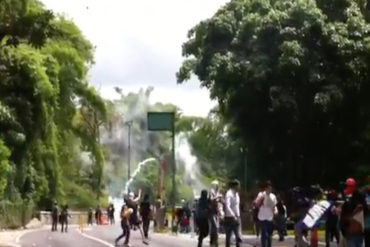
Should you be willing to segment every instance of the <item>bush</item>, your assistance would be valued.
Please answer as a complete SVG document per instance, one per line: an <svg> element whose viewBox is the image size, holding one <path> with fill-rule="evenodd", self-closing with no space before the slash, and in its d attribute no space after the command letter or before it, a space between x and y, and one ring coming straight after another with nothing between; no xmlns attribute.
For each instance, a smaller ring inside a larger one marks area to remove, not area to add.
<svg viewBox="0 0 370 247"><path fill-rule="evenodd" d="M35 204L31 201L21 201L13 202L5 200L1 201L0 202L0 228L15 229L26 225L31 219L33 215L34 205Z"/></svg>

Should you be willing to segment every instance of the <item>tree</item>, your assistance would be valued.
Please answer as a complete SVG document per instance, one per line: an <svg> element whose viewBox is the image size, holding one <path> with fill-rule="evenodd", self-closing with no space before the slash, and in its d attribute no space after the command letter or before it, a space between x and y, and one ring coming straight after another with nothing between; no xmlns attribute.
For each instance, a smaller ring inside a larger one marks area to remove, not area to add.
<svg viewBox="0 0 370 247"><path fill-rule="evenodd" d="M368 2L359 0L233 0L222 8L211 18L201 22L190 31L188 36L189 40L183 45L183 54L187 57L177 75L179 83L188 80L193 72L199 78L201 85L209 89L212 98L218 100L221 114L235 126L236 133L241 137L248 149L248 165L255 170L257 177L273 179L281 188L297 184L306 185L317 182L325 184L333 184L354 172L360 164L369 164L370 93L369 81L370 61L370 6Z"/></svg>
<svg viewBox="0 0 370 247"><path fill-rule="evenodd" d="M74 23L45 9L38 0L1 0L0 5L0 152L1 171L8 171L9 176L5 178L1 174L0 183L0 197L3 190L4 178L6 185L6 190L18 195L23 199L33 199L40 208L50 207L54 199L63 200L67 199L65 188L74 186L63 186L66 182L83 187L86 191L96 189L80 179L83 165L74 163L80 160L81 151L82 147L91 153L94 167L98 167L98 172L93 175L97 181L101 181L104 158L95 132L81 131L81 126L88 122L81 121L74 121L80 113L89 111L93 112L99 122L105 119L105 103L94 89L87 83L87 73L90 66L93 62L93 47L85 38ZM74 179L67 181L66 176ZM75 171L72 176L69 171ZM8 200L11 195L6 195Z"/></svg>

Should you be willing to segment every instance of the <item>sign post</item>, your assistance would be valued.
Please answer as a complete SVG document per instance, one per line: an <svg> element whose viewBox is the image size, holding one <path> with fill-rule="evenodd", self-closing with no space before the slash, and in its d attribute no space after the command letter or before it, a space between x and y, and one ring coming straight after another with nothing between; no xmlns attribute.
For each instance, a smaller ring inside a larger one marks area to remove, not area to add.
<svg viewBox="0 0 370 247"><path fill-rule="evenodd" d="M172 135L172 173L173 171L172 178L172 211L173 209L172 216L172 231L174 228L174 218L176 199L176 182L175 178L176 172L175 147L175 112L148 112L147 116L148 126L148 130L151 131L171 131Z"/></svg>

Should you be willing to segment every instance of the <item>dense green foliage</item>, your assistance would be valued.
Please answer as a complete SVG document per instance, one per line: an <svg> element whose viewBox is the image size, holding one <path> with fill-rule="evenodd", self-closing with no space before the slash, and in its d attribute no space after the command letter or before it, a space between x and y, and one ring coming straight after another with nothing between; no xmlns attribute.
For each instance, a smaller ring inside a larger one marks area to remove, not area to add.
<svg viewBox="0 0 370 247"><path fill-rule="evenodd" d="M32 200L41 208L49 208L52 201L66 202L70 199L71 193L93 194L99 197L103 188L101 181L104 156L99 143L99 128L106 115L104 102L88 84L86 78L89 67L93 62L92 45L85 39L80 31L72 22L45 9L38 0L1 0L0 5L0 194L0 199L16 200ZM81 151L86 151L90 156L91 164L84 164L81 157ZM91 205L92 201L85 203Z"/></svg>
<svg viewBox="0 0 370 247"><path fill-rule="evenodd" d="M360 166L365 167L369 174L370 148L369 130L370 124L370 75L370 6L368 1L355 0L233 0L222 8L211 18L201 22L189 32L189 40L183 45L183 54L188 58L178 72L178 81L182 82L190 78L192 72L200 79L201 85L209 89L212 98L218 100L221 114L235 126L235 133L248 149L248 165L260 179L273 179L276 185L283 187L299 184L305 185L318 182L330 185L335 184L349 175L354 175Z"/></svg>
<svg viewBox="0 0 370 247"><path fill-rule="evenodd" d="M212 111L207 118L203 118L189 119L185 117L182 121L191 121L191 129L188 130L188 137L192 152L196 156L198 160L201 172L207 177L212 178L216 178L226 184L229 179L238 178L242 183L244 188L246 181L244 166L246 161L246 156L241 141L231 135L231 126L229 126L220 115ZM248 177L252 177L249 173ZM248 179L248 185L250 182Z"/></svg>

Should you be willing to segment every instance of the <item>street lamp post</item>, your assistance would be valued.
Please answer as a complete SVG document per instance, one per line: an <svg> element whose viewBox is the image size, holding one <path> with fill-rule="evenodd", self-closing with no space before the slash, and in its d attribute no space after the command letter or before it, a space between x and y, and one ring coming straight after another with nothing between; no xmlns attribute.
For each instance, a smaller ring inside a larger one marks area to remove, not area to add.
<svg viewBox="0 0 370 247"><path fill-rule="evenodd" d="M130 171L130 167L131 151L131 128L133 121L131 120L132 121L127 121L124 123L128 128L128 176L127 180L129 180L131 176Z"/></svg>

